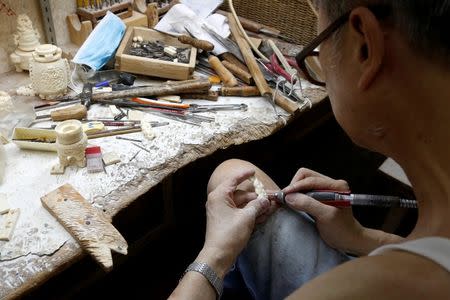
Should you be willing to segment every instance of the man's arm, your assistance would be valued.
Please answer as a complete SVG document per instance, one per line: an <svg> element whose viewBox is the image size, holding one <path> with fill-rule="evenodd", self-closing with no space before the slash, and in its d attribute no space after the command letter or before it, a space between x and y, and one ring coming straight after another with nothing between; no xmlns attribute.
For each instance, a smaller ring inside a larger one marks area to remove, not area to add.
<svg viewBox="0 0 450 300"><path fill-rule="evenodd" d="M206 277L199 273L194 271L192 271L185 274L178 285L169 298L170 299L185 299L208 300L217 298L216 291L206 278ZM219 278L223 280L227 271L229 270L231 263L224 259L225 256L220 253L220 250L208 249L202 249L202 250L194 261L208 264L216 273Z"/></svg>

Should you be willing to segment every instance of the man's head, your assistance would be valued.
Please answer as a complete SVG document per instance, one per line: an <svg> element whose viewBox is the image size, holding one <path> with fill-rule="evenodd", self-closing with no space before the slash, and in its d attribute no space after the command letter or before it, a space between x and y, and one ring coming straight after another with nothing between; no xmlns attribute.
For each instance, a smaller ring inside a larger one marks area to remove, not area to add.
<svg viewBox="0 0 450 300"><path fill-rule="evenodd" d="M398 135L396 120L401 113L412 116L419 112L419 103L411 98L424 92L423 87L416 83L420 79L432 81L443 77L449 78L450 70L450 36L447 31L450 26L450 0L315 0L314 3L319 13L319 32L323 31L329 24L351 10L348 21L329 38L322 43L320 49L320 60L326 79L327 87L336 117L356 143L383 152L383 140L389 135Z"/></svg>

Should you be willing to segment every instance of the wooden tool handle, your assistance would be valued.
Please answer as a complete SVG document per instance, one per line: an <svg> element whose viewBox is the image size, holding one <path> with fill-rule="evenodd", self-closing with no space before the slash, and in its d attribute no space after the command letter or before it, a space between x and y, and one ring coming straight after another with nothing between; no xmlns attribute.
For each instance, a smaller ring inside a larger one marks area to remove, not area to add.
<svg viewBox="0 0 450 300"><path fill-rule="evenodd" d="M260 96L260 92L256 86L246 86L244 87L222 87L220 92L221 96L236 96L245 97Z"/></svg>
<svg viewBox="0 0 450 300"><path fill-rule="evenodd" d="M273 27L272 27L256 22L243 17L239 17L239 21L240 21L244 29L256 33L260 33L261 29L265 28L269 31L274 33L275 34L280 34L280 31ZM220 14L227 16L228 13L224 11L218 10L217 12Z"/></svg>
<svg viewBox="0 0 450 300"><path fill-rule="evenodd" d="M298 110L299 110L299 105L295 102L286 97L280 92L273 91L274 94L275 92L275 104L279 106L289 113L292 114Z"/></svg>
<svg viewBox="0 0 450 300"><path fill-rule="evenodd" d="M160 85L157 85L145 87L140 87L130 90L116 91L105 93L92 94L92 101L105 100L124 98L143 97L170 95L174 95L182 93L191 93L199 91L209 90L211 88L211 84L208 79L199 79L197 80L192 80L182 81L171 83L164 83Z"/></svg>
<svg viewBox="0 0 450 300"><path fill-rule="evenodd" d="M169 4L159 9L158 10L158 15L161 15L166 13L175 5L181 3L179 0L172 0Z"/></svg>
<svg viewBox="0 0 450 300"><path fill-rule="evenodd" d="M200 40L186 35L182 35L178 37L178 39L181 43L186 44L192 45L194 47L209 52L213 50L214 50L214 45L208 41L204 40Z"/></svg>
<svg viewBox="0 0 450 300"><path fill-rule="evenodd" d="M248 84L251 84L252 77L251 74L240 68L238 66L231 63L225 60L221 62L230 72L243 81Z"/></svg>
<svg viewBox="0 0 450 300"><path fill-rule="evenodd" d="M157 3L149 3L147 7L146 13L148 22L148 27L150 28L154 28L157 24L159 22L159 18L158 9Z"/></svg>
<svg viewBox="0 0 450 300"><path fill-rule="evenodd" d="M87 116L87 109L84 105L78 104L75 105L70 107L52 111L50 114L52 121L63 121L71 119L80 120L81 120Z"/></svg>
<svg viewBox="0 0 450 300"><path fill-rule="evenodd" d="M227 52L221 55L222 60L225 60L237 66L241 69L249 73L251 73L250 72L246 65L244 64L232 54Z"/></svg>
<svg viewBox="0 0 450 300"><path fill-rule="evenodd" d="M219 96L219 94L218 92L210 91L208 93L188 94L184 94L183 97L185 99L197 99L213 101L217 101Z"/></svg>
<svg viewBox="0 0 450 300"><path fill-rule="evenodd" d="M258 65L249 45L239 31L238 26L232 14L229 14L228 18L229 20L230 29L240 49L252 77L262 96L267 95L271 95L272 91L265 79L263 74Z"/></svg>
<svg viewBox="0 0 450 300"><path fill-rule="evenodd" d="M221 79L223 82L225 86L230 87L237 86L238 84L237 80L234 76L221 62L216 56L210 55L208 59L210 65Z"/></svg>

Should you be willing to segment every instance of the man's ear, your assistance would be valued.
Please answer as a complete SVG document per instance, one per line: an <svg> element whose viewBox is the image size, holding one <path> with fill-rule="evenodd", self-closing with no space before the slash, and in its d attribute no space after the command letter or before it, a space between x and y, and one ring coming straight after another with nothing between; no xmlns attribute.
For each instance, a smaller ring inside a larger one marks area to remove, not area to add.
<svg viewBox="0 0 450 300"><path fill-rule="evenodd" d="M381 68L384 56L385 47L384 42L384 35L379 22L373 13L367 7L358 7L352 11L349 20L350 31L353 38L354 45L357 47L354 53L357 57L361 75L358 82L358 89L365 90L372 84Z"/></svg>

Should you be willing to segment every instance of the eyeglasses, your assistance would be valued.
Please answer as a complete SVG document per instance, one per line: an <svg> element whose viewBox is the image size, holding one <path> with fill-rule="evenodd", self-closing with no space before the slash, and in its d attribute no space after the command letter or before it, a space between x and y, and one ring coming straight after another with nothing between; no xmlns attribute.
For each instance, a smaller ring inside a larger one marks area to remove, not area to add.
<svg viewBox="0 0 450 300"><path fill-rule="evenodd" d="M318 62L319 51L315 50L320 44L326 40L339 28L346 23L350 15L351 11L350 11L340 17L331 24L321 33L307 46L296 56L296 60L299 67L305 76L308 81L316 85L320 86L324 86L326 85L322 77L322 70L319 61Z"/></svg>
<svg viewBox="0 0 450 300"><path fill-rule="evenodd" d="M319 51L315 50L320 44L326 40L339 28L346 23L351 13L351 10L337 19L331 24L321 33L307 46L296 56L296 60L299 67L309 82L319 86L326 86L325 82L323 78L321 65L318 59ZM390 13L390 7L382 5L378 5L376 6L370 6L366 7L378 18L381 19L387 17Z"/></svg>

